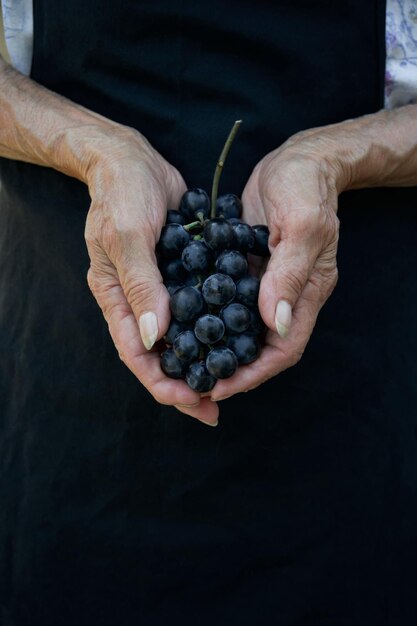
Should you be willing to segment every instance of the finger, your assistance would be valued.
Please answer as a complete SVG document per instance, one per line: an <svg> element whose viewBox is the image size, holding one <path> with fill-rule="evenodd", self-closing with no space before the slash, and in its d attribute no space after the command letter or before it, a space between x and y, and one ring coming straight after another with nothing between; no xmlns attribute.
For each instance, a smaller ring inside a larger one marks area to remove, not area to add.
<svg viewBox="0 0 417 626"><path fill-rule="evenodd" d="M133 232L125 233L122 240L118 244L118 251L113 260L125 296L138 326L143 344L148 351L154 346L155 342L161 338L166 331L170 322L169 301L169 295L163 284L162 278L158 268L155 252L155 238L149 230L139 232L136 228Z"/></svg>
<svg viewBox="0 0 417 626"><path fill-rule="evenodd" d="M107 230L102 248L116 270L125 295L138 325L143 343L147 350L151 349L157 340L163 336L167 329L170 321L169 304L169 295L163 285L163 281L158 268L155 250L165 218L167 206L178 206L182 195L186 188L185 183L176 169L171 167L167 171L163 189L159 184L155 188L150 178L149 187L138 189L125 188L121 199L118 195L113 202L119 209L114 213L111 228ZM94 250L90 257L94 259ZM93 246L90 241L89 250Z"/></svg>
<svg viewBox="0 0 417 626"><path fill-rule="evenodd" d="M183 195L187 189L186 183L177 169L171 166L170 169L170 176L166 179L167 201L167 208L172 209L178 209L180 205L181 199Z"/></svg>
<svg viewBox="0 0 417 626"><path fill-rule="evenodd" d="M199 394L188 387L184 381L169 379L163 372L160 366L160 357L158 353L147 351L140 336L138 324L121 286L115 269L109 265L106 272L102 271L99 275L91 268L88 274L88 283L101 309L108 324L111 336L121 359L159 403L170 405L176 404L193 405L200 401Z"/></svg>
<svg viewBox="0 0 417 626"><path fill-rule="evenodd" d="M287 337L291 326L293 310L299 298L307 283L318 254L317 246L304 243L297 238L288 238L281 241L274 249L261 281L259 297L259 309L263 319L269 328L277 332L283 340Z"/></svg>
<svg viewBox="0 0 417 626"><path fill-rule="evenodd" d="M202 398L198 405L192 406L176 405L176 408L181 412L197 419L207 425L212 426L217 426L218 422L219 413L219 409L217 403L212 401L208 398Z"/></svg>

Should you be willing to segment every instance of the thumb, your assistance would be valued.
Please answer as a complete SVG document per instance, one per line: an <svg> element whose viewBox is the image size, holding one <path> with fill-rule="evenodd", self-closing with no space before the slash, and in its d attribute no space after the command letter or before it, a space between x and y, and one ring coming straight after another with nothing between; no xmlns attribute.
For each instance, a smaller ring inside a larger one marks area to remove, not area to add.
<svg viewBox="0 0 417 626"><path fill-rule="evenodd" d="M162 278L157 266L155 251L155 242L153 236L146 237L142 233L138 233L128 244L123 246L121 253L115 264L123 291L139 326L140 335L145 349L150 350L158 339L162 337L168 328L170 315L169 310L169 295L163 284Z"/></svg>
<svg viewBox="0 0 417 626"><path fill-rule="evenodd" d="M278 333L281 338L286 338L290 330L292 319L292 312L308 280L317 257L317 252L304 246L300 241L287 239L280 241L274 250L261 281L259 297L259 307L262 317L269 328Z"/></svg>

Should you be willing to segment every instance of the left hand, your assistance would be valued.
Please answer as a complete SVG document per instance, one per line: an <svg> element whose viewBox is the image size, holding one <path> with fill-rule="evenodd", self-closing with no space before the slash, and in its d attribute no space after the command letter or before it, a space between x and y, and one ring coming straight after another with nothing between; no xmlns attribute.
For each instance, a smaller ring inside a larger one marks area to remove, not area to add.
<svg viewBox="0 0 417 626"><path fill-rule="evenodd" d="M212 400L220 400L239 392L251 390L299 361L313 330L319 311L332 292L337 282L336 254L338 241L339 223L337 216L338 181L340 177L337 163L330 162L323 150L326 144L325 131L319 129L298 134L262 159L255 168L245 188L242 198L244 209L243 219L251 224L268 224L270 231L269 244L271 255L261 282L259 301L260 312L269 329L260 357L251 365L240 367L230 379L218 381L211 394Z"/></svg>

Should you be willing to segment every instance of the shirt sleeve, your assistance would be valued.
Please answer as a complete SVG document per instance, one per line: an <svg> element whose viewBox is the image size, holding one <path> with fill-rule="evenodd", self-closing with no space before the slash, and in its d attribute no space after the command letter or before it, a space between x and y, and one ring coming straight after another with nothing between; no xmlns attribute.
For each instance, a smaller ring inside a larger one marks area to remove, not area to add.
<svg viewBox="0 0 417 626"><path fill-rule="evenodd" d="M417 102L417 4L415 0L387 0L386 27L386 61L385 84L385 108L391 108Z"/></svg>
<svg viewBox="0 0 417 626"><path fill-rule="evenodd" d="M33 44L33 9L32 0L1 0L1 4L3 20L5 47L6 45L5 57L17 70L26 75L30 74L32 60Z"/></svg>

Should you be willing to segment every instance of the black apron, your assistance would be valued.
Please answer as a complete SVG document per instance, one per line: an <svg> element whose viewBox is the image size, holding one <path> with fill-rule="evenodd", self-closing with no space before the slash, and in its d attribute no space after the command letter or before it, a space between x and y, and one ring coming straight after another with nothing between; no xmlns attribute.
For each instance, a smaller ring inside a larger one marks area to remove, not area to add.
<svg viewBox="0 0 417 626"><path fill-rule="evenodd" d="M417 448L417 303L415 275L417 268L417 189L377 189L347 193L340 200L339 284L323 310L301 363L256 390L221 403L220 425L214 430L169 408L158 405L119 360L101 313L85 282L89 262L82 234L90 201L85 185L50 169L2 159L0 203L0 555L1 623L7 626L91 625L184 623L298 626L416 625ZM35 0L33 80L99 113L140 130L183 175L188 185L209 188L216 159L233 120L245 120L222 175L221 192L240 192L257 161L298 130L374 112L383 107L384 37L385 3L374 0L247 2Z"/></svg>

